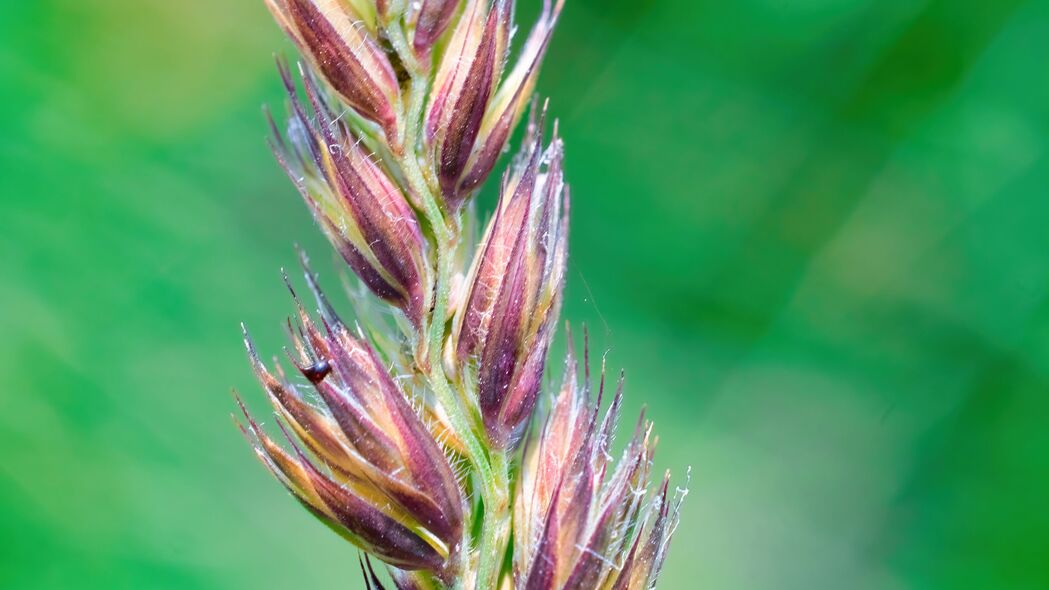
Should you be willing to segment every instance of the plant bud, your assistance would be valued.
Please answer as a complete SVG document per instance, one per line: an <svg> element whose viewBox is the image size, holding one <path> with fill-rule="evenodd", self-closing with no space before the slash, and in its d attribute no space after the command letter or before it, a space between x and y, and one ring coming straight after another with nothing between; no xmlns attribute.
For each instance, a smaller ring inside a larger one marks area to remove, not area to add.
<svg viewBox="0 0 1049 590"><path fill-rule="evenodd" d="M512 20L512 0L494 0L486 11L487 0L469 0L449 42L434 79L433 90L426 116L425 139L432 152L442 193L449 209L456 210L468 193L479 186L491 171L531 96L539 66L563 3L559 0L553 5L546 0L540 17L529 36L513 69L500 85L506 63Z"/></svg>
<svg viewBox="0 0 1049 590"><path fill-rule="evenodd" d="M351 482L338 482L323 473L295 446L294 457L266 435L239 401L248 423L248 427L241 427L242 431L255 448L257 456L296 499L316 517L352 543L392 564L409 569L426 569L439 572L444 566L444 560L435 548L389 513L381 510L365 499L370 490L360 490Z"/></svg>
<svg viewBox="0 0 1049 590"><path fill-rule="evenodd" d="M540 135L536 132L528 150L504 180L499 204L495 216L488 226L466 282L468 289L457 318L453 342L457 364L476 374L479 405L490 440L501 448L511 447L521 427L530 418L536 402L548 347L559 310L567 252L567 190L563 182L561 141L556 137L544 152Z"/></svg>
<svg viewBox="0 0 1049 590"><path fill-rule="evenodd" d="M427 252L428 246L413 210L402 191L380 164L374 161L325 101L309 75L302 76L314 117L310 118L298 98L294 83L286 67L281 65L281 72L292 106L286 142L272 122L273 136L271 147L331 242L358 276L377 296L398 306L416 329L420 326L429 303L432 271Z"/></svg>
<svg viewBox="0 0 1049 590"><path fill-rule="evenodd" d="M371 15L357 13L352 4L338 0L266 0L266 4L279 24L295 43L314 68L346 104L354 109L363 117L380 125L390 146L395 152L399 152L398 120L400 87L391 63L370 32L368 19ZM392 0L380 0L381 6L385 6Z"/></svg>
<svg viewBox="0 0 1049 590"><path fill-rule="evenodd" d="M510 134L516 126L533 94L540 67L562 7L564 0L557 0L552 6L550 0L544 0L544 6L540 16L527 38L513 67L488 105L478 131L478 136L460 178L457 190L465 194L479 187L489 175L507 144Z"/></svg>
<svg viewBox="0 0 1049 590"><path fill-rule="evenodd" d="M424 569L440 574L457 561L451 558L461 548L463 532L463 498L444 451L367 342L352 335L338 318L325 321L323 333L298 304L298 326L291 333L297 357L293 362L315 389L324 407L313 406L279 370L275 376L263 366L246 334L244 339L257 377L264 386L279 417L317 462L311 461L293 441L294 456L268 438L245 411L251 437L262 460L306 507L353 542L394 566L407 570Z"/></svg>
<svg viewBox="0 0 1049 590"><path fill-rule="evenodd" d="M596 401L591 402L588 370L581 388L577 381L576 364L570 351L567 362L564 382L538 438L526 449L514 511L514 544L513 567L516 588L531 590L610 588L621 590L646 590L654 586L676 521L680 498L672 511L667 497L668 482L646 503L650 467L654 446L650 438L650 425L639 419L634 436L611 475L608 471L613 436L622 401L622 380L603 420L597 421L604 385L604 369Z"/></svg>
<svg viewBox="0 0 1049 590"><path fill-rule="evenodd" d="M444 33L451 21L460 3L460 0L422 0L415 16L415 25L413 41L413 48L420 61L425 61L428 57L433 46L439 37Z"/></svg>

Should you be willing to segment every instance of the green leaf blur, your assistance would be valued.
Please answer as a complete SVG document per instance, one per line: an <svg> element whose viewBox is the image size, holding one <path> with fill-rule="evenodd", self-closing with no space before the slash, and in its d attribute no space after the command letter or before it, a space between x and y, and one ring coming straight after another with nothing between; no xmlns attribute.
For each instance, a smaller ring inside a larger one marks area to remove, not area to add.
<svg viewBox="0 0 1049 590"><path fill-rule="evenodd" d="M596 355L627 371L628 410L647 404L660 436L659 467L673 468L678 484L692 465L691 491L661 588L763 589L1044 588L1049 585L1049 172L1049 3L1043 1L707 0L570 0L540 81L565 138L574 205L566 320L591 326ZM0 588L356 588L356 551L307 516L258 465L230 422L230 386L261 403L241 346L238 322L247 322L264 351L280 352L282 319L292 310L278 270L295 265L293 243L303 244L329 279L335 274L330 251L265 146L261 106L282 101L271 53L289 50L260 1L45 0L4 3L0 11L0 331Z"/></svg>

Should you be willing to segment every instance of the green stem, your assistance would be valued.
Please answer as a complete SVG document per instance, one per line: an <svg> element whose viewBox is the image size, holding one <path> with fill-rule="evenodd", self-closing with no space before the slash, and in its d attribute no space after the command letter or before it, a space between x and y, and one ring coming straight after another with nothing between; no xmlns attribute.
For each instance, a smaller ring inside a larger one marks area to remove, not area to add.
<svg viewBox="0 0 1049 590"><path fill-rule="evenodd" d="M507 455L503 451L495 450L490 453L491 479L483 479L482 494L485 505L485 510L478 550L479 554L476 590L497 590L510 530L510 510Z"/></svg>
<svg viewBox="0 0 1049 590"><path fill-rule="evenodd" d="M409 46L405 32L400 22L396 22L385 28L386 35L391 45L401 62L412 76L415 77L421 68L415 57L414 53Z"/></svg>
<svg viewBox="0 0 1049 590"><path fill-rule="evenodd" d="M406 110L404 154L400 164L409 186L418 196L435 238L436 252L436 271L433 308L428 329L421 343L426 346L427 376L437 398L447 414L452 427L464 442L468 459L477 474L484 510L478 547L478 569L475 588L479 590L492 590L497 588L510 527L508 470L506 454L501 451L490 452L482 442L484 435L483 425L475 425L471 418L469 402L457 394L444 371L442 355L451 282L455 267L455 251L458 240L458 227L450 228L419 163L418 145L418 131L422 124L422 111L425 100L427 81L424 76L413 76L409 90L409 102ZM464 549L462 556L465 562L467 555Z"/></svg>

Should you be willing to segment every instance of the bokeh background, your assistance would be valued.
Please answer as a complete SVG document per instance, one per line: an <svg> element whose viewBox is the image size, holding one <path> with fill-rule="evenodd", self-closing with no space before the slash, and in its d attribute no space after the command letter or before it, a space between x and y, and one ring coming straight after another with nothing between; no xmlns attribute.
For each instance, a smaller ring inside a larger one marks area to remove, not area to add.
<svg viewBox="0 0 1049 590"><path fill-rule="evenodd" d="M691 492L661 588L762 589L1047 588L1049 576L1049 3L1033 1L740 0L570 0L540 83L562 125L575 201L567 319L588 323L610 366L627 368L629 412L647 403L661 436L659 464L682 476L692 466ZM281 102L271 54L287 48L260 1L40 0L2 3L0 25L0 588L356 588L356 552L313 521L262 471L230 423L230 386L261 402L242 352L237 322L247 321L264 350L279 351L281 321L291 309L278 269L295 264L292 243L301 243L324 270L332 256L266 149L260 105Z"/></svg>

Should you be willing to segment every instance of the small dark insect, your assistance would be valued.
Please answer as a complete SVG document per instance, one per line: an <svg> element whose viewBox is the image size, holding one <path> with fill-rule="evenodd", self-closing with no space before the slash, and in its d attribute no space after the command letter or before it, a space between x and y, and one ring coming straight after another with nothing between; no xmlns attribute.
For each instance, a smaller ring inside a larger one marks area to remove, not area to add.
<svg viewBox="0 0 1049 590"><path fill-rule="evenodd" d="M301 370L302 374L313 384L319 384L331 371L331 366L328 360L320 359L312 365L305 367Z"/></svg>

